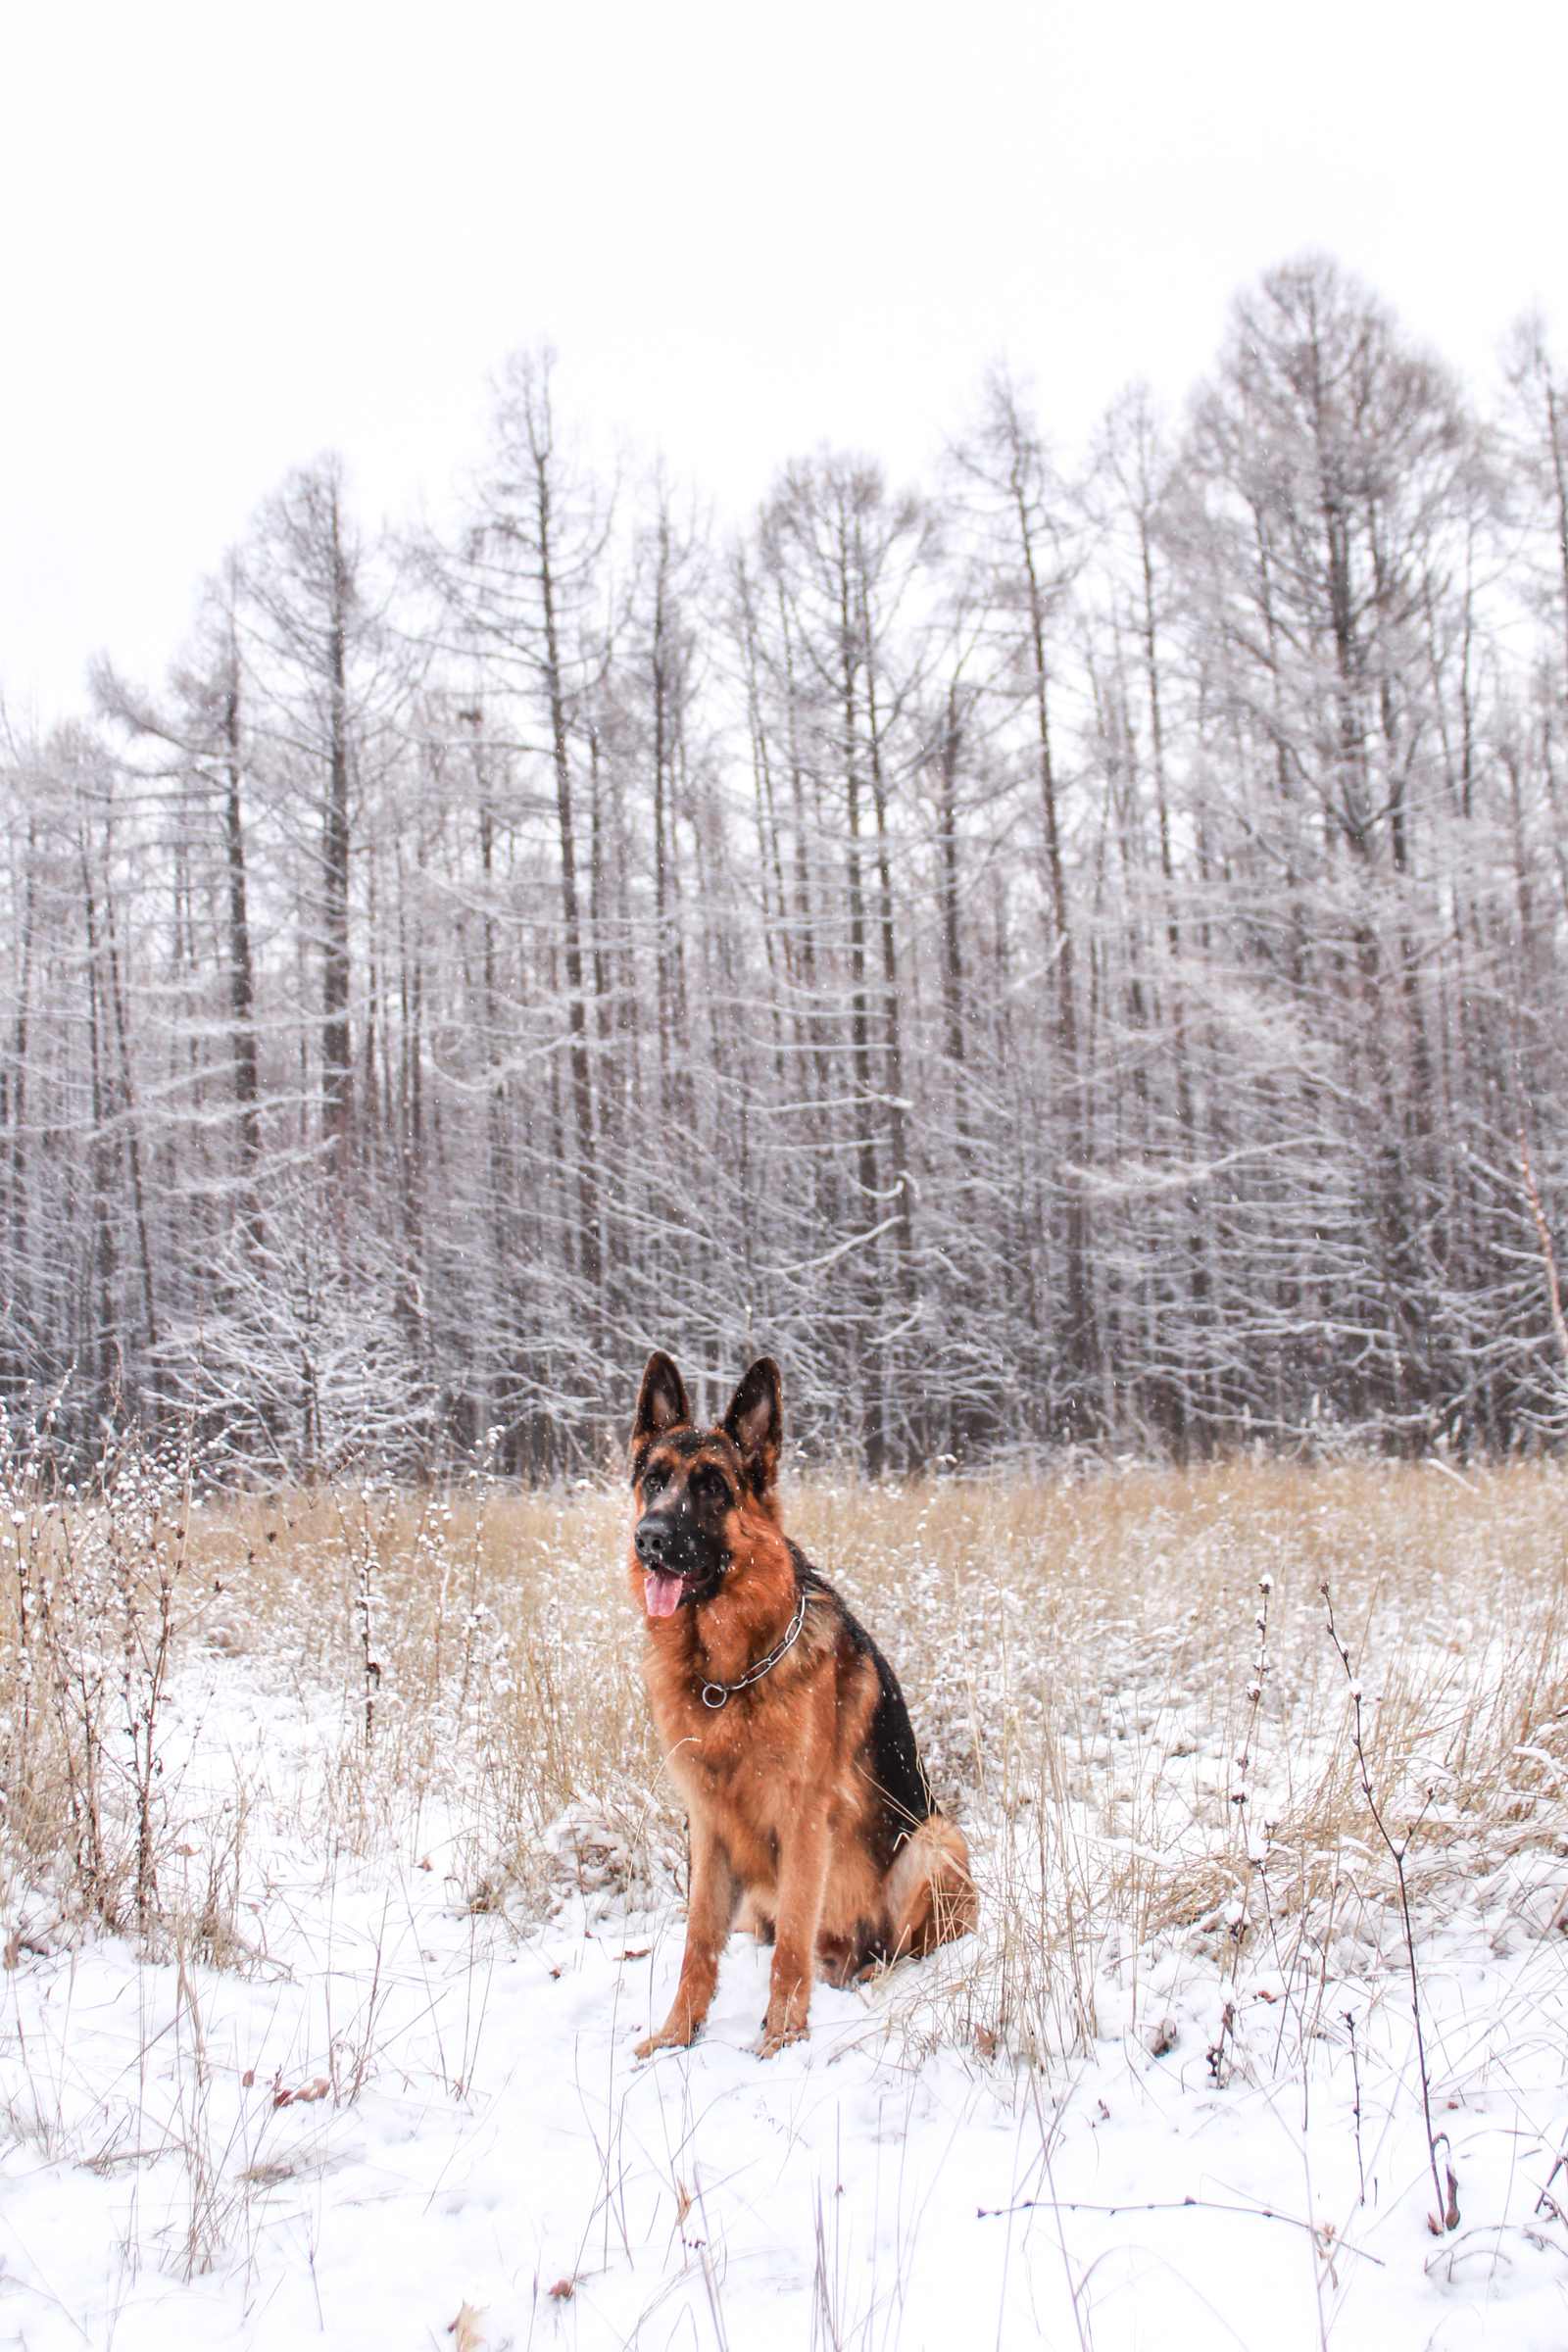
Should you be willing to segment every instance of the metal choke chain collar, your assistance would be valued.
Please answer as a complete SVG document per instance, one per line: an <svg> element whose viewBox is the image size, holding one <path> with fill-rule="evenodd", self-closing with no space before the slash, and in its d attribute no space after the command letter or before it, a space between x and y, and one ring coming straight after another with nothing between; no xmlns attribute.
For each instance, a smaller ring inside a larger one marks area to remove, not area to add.
<svg viewBox="0 0 1568 2352"><path fill-rule="evenodd" d="M729 1697L760 1680L779 1662L794 1643L802 1630L807 1602L807 1592L802 1590L793 1621L784 1637L758 1664L736 1682L727 1684L708 1680L701 1687L701 1696L706 1706L714 1711L721 1709Z"/></svg>

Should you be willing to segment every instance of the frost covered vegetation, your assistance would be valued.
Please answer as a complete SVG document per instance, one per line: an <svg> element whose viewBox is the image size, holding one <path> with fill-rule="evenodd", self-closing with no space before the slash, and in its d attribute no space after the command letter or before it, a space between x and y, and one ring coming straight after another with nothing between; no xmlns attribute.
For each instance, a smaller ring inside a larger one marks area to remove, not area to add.
<svg viewBox="0 0 1568 2352"><path fill-rule="evenodd" d="M817 1988L811 2043L765 2065L751 2056L766 1973L736 1937L710 2033L694 2053L634 2070L629 2049L666 2000L681 1946L682 1826L660 1780L635 1673L638 1627L621 1586L626 1503L614 1490L518 1494L479 1478L418 1494L366 1479L264 1500L203 1494L200 1471L128 1447L77 1493L57 1489L43 1449L12 1457L4 1607L3 2076L9 2241L0 2287L25 2297L26 2342L294 2341L304 2326L346 2344L412 2340L471 2303L476 2340L735 2341L786 2326L787 2341L914 2346L962 2322L1087 2347L1136 2342L1137 2281L1159 2270L1163 2344L1210 2343L1216 2307L1246 2342L1458 2345L1471 2304L1510 2295L1511 2344L1559 2343L1568 2279L1565 1921L1568 1917L1568 1487L1557 1464L1232 1466L880 1485L796 1479L790 1524L896 1661L937 1788L970 1838L984 1903L981 1936L849 1993Z"/></svg>
<svg viewBox="0 0 1568 2352"><path fill-rule="evenodd" d="M1309 257L1244 293L1212 371L1175 419L1129 391L1087 450L1055 452L1022 386L993 377L924 485L895 489L870 457L823 451L784 466L760 511L725 539L657 466L611 473L568 429L545 354L501 371L491 440L448 533L368 534L336 458L290 476L203 592L193 639L162 687L98 670L93 720L0 754L0 1394L12 1408L75 1371L62 1413L85 1447L119 1393L154 1426L193 1409L265 1478L315 1479L356 1447L423 1475L496 1432L511 1476L598 1469L617 1386L655 1343L719 1378L764 1347L789 1366L796 1434L874 1474L1102 1442L1182 1459L1349 1430L1395 1450L1498 1451L1560 1431L1562 1328L1545 1264L1563 1201L1563 1071L1568 636L1568 391L1540 320L1524 321L1494 390L1473 399L1364 286Z"/></svg>

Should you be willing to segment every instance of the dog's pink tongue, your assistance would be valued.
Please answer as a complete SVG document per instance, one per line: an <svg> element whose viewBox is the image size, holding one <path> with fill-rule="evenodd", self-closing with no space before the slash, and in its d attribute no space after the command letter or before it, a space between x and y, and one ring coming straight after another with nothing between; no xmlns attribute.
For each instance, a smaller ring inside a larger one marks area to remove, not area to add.
<svg viewBox="0 0 1568 2352"><path fill-rule="evenodd" d="M682 1587L680 1578L650 1571L645 1577L645 1607L650 1618L663 1618L673 1614L679 1602Z"/></svg>

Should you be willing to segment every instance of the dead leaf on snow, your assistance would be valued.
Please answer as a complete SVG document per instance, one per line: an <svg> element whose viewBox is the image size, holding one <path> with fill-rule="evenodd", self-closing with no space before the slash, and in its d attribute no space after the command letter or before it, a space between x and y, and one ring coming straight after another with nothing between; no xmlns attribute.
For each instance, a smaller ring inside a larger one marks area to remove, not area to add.
<svg viewBox="0 0 1568 2352"><path fill-rule="evenodd" d="M311 2084L295 2088L284 2086L279 2078L274 2078L272 2103L274 2111L291 2104L310 2103L324 2099L331 2094L331 2082L326 2077L318 2076Z"/></svg>

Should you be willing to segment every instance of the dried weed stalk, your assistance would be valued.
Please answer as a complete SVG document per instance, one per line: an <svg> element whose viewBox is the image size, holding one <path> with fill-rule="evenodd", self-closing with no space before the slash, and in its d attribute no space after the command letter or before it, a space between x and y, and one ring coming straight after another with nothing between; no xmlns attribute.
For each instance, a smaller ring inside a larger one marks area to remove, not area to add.
<svg viewBox="0 0 1568 2352"><path fill-rule="evenodd" d="M1437 2199L1437 2212L1428 2215L1428 2228L1436 2236L1458 2229L1460 2223L1456 2177L1450 2161L1446 2164L1446 2184L1439 2172L1438 2145L1447 2146L1446 2133L1435 2133L1432 2120L1430 2078L1423 2032L1419 1976L1405 1864L1414 1836L1437 1798L1435 1788L1429 1786L1421 1811L1398 1843L1392 1836L1373 1790L1363 1737L1361 1683L1351 1664L1349 1650L1337 1632L1331 1589L1325 1579L1320 1589L1327 1613L1327 1630L1342 1662L1353 1709L1352 1740L1362 1793L1376 1830L1392 1861L1396 1878L1410 1988L1425 2132Z"/></svg>

